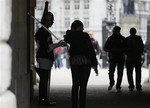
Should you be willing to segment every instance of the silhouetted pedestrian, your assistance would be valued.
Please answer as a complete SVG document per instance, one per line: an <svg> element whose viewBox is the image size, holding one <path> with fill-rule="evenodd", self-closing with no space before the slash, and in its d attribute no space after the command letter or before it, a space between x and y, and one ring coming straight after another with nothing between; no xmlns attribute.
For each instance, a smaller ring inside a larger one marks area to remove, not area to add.
<svg viewBox="0 0 150 108"><path fill-rule="evenodd" d="M51 71L51 68L53 64L54 58L53 49L57 47L66 45L66 43L65 42L61 42L54 44L53 43L51 35L43 26L40 28L39 28L35 35L35 38L37 45L36 59L39 66L38 68L35 68L40 78L39 87L39 105L46 106L53 105L57 103L55 102L49 102L48 97L48 83ZM41 22L47 29L52 26L54 19L54 17L52 13L50 12L48 12L48 2L45 2L45 8Z"/></svg>
<svg viewBox="0 0 150 108"><path fill-rule="evenodd" d="M79 97L80 108L85 108L86 102L86 92L88 80L90 75L92 65L93 66L97 66L96 54L95 54L90 38L88 34L83 32L84 28L83 29L83 24L81 21L77 20L76 20L72 23L71 27L71 30L69 30L67 31L65 37L64 35L64 40L68 43L70 44L69 54L70 58L70 62L72 75L72 81L73 85L72 86L72 108L77 108L78 106L78 95Z"/></svg>
<svg viewBox="0 0 150 108"><path fill-rule="evenodd" d="M121 28L119 26L115 26L113 29L113 34L109 37L108 38L105 44L104 49L107 53L108 51L109 57L109 78L110 82L109 85L108 90L111 90L113 86L115 83L114 76L115 68L117 68L117 79L116 86L117 92L121 92L121 86L123 73L125 58L125 54L126 42L125 37L123 37L120 33Z"/></svg>
<svg viewBox="0 0 150 108"><path fill-rule="evenodd" d="M64 47L63 52L63 58L64 56L65 64L67 69L70 69L70 63L69 59L68 48L66 47Z"/></svg>
<svg viewBox="0 0 150 108"><path fill-rule="evenodd" d="M54 49L55 63L55 68L59 68L63 67L62 57L61 57L63 49L62 47L59 47Z"/></svg>
<svg viewBox="0 0 150 108"><path fill-rule="evenodd" d="M130 36L129 36L126 38L127 42L127 57L126 61L127 75L129 86L129 91L133 91L134 87L133 74L133 70L135 67L135 73L136 71L135 76L136 76L135 79L136 79L135 82L137 91L142 91L141 80L141 73L142 59L142 55L144 51L144 45L142 40L140 36L136 35L136 30L135 28L131 28L130 31Z"/></svg>
<svg viewBox="0 0 150 108"><path fill-rule="evenodd" d="M93 46L94 50L96 54L97 61L100 68L101 68L101 63L100 65L99 59L103 58L102 57L102 52L98 42L93 36L93 32L88 32L89 35ZM98 68L96 67L94 67L94 70L97 76L98 76Z"/></svg>

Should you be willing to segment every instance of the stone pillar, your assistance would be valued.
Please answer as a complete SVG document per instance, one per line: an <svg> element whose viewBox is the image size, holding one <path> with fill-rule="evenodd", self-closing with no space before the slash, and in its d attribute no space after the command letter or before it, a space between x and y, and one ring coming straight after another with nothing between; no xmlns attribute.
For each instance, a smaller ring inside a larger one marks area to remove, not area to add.
<svg viewBox="0 0 150 108"><path fill-rule="evenodd" d="M120 15L120 19L119 23L121 28L121 34L126 37L127 36L131 35L130 34L129 31L131 27L135 27L139 33L139 19L136 15L128 16L124 15Z"/></svg>
<svg viewBox="0 0 150 108"><path fill-rule="evenodd" d="M119 18L119 22L118 22L121 28L121 34L126 37L130 35L129 31L131 27L135 27L137 30L137 35L139 31L139 26L140 22L139 17L136 13L135 10L138 10L136 6L138 4L137 1L133 0L122 0L121 4L122 2L122 5L121 10L125 10L124 11L120 11Z"/></svg>
<svg viewBox="0 0 150 108"><path fill-rule="evenodd" d="M30 36L27 31L27 19L28 15L27 14L28 2L32 1L30 0L13 0L12 3L12 7L10 12L12 12L11 32L10 39L9 37L9 41L8 41L12 49L12 77L10 90L16 95L17 103L17 108L30 108L30 92L31 87L30 80L30 53L30 39L28 39Z"/></svg>
<svg viewBox="0 0 150 108"><path fill-rule="evenodd" d="M12 55L12 51L10 47L7 43L8 40L10 36L11 32L11 24L12 18L11 7L12 0L0 0L0 15L1 13L0 22L0 108L16 108L16 98L14 94L8 89L10 87L11 81L11 65Z"/></svg>

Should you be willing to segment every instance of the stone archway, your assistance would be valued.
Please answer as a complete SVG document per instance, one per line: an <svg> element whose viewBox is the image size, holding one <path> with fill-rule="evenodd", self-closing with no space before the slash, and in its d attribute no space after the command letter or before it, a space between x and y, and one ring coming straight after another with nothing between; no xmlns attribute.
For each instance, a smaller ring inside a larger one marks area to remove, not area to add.
<svg viewBox="0 0 150 108"><path fill-rule="evenodd" d="M0 101L2 108L30 108L30 100L32 96L32 80L31 63L34 61L30 58L33 58L32 48L33 44L32 45L33 37L32 38L33 30L33 21L32 21L28 18L27 14L28 10L29 12L34 13L35 0L15 0L17 1L9 0L1 0L0 3L0 14L1 12L0 22L1 26L0 27L1 32L0 33L0 85Z"/></svg>

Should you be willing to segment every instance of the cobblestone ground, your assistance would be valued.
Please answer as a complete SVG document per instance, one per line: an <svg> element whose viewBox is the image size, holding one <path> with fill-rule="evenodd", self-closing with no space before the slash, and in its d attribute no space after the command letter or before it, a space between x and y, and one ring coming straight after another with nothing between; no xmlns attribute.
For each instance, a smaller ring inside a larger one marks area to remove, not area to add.
<svg viewBox="0 0 150 108"><path fill-rule="evenodd" d="M107 90L108 86L108 69L99 69L99 76L96 76L93 70L91 71L91 75L89 81L87 89L87 101L86 108L150 108L150 83L147 82L148 77L149 73L148 70L143 68L142 71L142 81L143 91L141 92L134 91L132 93L128 91L128 84L126 78L126 74L124 70L124 73L122 85L122 93L117 93L115 87L110 91ZM71 108L71 96L70 98L71 90L71 77L70 70L64 68L62 69L53 69L52 71L51 78L51 82L50 99L57 102L56 106L52 106L55 108ZM34 88L34 95L32 103L31 108L50 108L48 107L42 107L38 106L37 101L38 103L38 83Z"/></svg>

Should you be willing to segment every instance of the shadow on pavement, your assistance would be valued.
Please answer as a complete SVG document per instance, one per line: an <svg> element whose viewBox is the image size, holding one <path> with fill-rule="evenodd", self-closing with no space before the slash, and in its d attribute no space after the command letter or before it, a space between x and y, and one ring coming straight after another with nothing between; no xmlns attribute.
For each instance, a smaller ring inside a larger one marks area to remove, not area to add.
<svg viewBox="0 0 150 108"><path fill-rule="evenodd" d="M118 93L116 92L115 87L110 91L107 90L107 85L88 85L87 92L87 101L86 108L150 108L150 85L149 83L147 84L143 84L143 91L141 92L133 91L135 92L129 92L128 90L128 86L126 85L125 84L122 88L122 93ZM56 101L57 102L56 106L53 106L53 108L71 108L71 85L65 86L60 85L54 86L55 85L51 86L50 96L52 101ZM37 101L38 103L38 92L37 85L34 89L34 95L33 100L31 106L31 108L50 108L48 107L42 107L38 106Z"/></svg>

